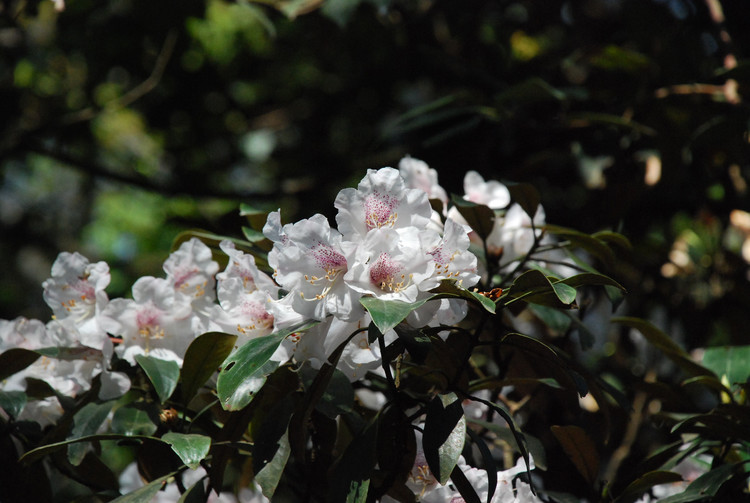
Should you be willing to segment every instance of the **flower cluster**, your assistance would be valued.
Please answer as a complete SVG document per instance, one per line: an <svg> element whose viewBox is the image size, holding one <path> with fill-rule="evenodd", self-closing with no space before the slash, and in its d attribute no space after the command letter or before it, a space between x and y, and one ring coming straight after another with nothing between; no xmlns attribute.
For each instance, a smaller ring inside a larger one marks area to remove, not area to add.
<svg viewBox="0 0 750 503"><path fill-rule="evenodd" d="M493 284L487 269L502 272L530 259L530 252L550 241L541 232L545 212L539 206L533 220L518 204L512 204L508 188L496 181L485 182L479 174L470 170L465 179L465 201L489 207L495 216L492 231L481 241L457 206L452 206L434 171L423 162L407 157L395 168L370 169L357 188L342 189L335 200L336 228L321 214L282 226L281 211L269 213L262 233L270 242L267 260L270 275L259 269L252 254L241 251L232 240L223 240L215 250L195 238L182 242L163 264L164 277L141 277L132 286L132 298L109 299L105 290L111 280L106 262L92 263L78 253L61 253L53 265L50 278L43 283L44 298L54 315L47 324L37 320L0 321L0 353L18 347L41 355L31 364L0 382L0 392L24 392L33 378L46 383L52 391L18 409L15 420L33 420L44 426L55 423L65 411L61 400L77 397L95 385L99 402L121 398L131 387L130 376L146 356L182 367L189 347L202 333L219 332L236 336L235 348L274 333L291 332L276 348L271 359L276 363L308 364L317 369L330 362L352 382L363 379L368 372L383 375L390 362L383 362L382 348L399 338L394 329L387 329L377 344L367 330L374 315L365 309L363 299L411 306L404 321L414 329L429 327L445 338L444 327L458 324L468 313L466 297L446 295L426 303L446 283L465 291L481 282ZM437 484L423 458L418 455L409 485L423 501L459 501L460 496L453 486ZM508 482L522 470L518 467L497 474L502 483L492 501L516 501L514 494L529 494L523 501L536 501L535 496L520 481L516 491ZM467 466L462 459L457 464L487 500L487 473ZM556 267L554 246L535 258L538 264L549 258L549 267ZM294 332L303 322L317 322L305 332ZM491 264L478 265L478 249ZM218 262L227 262L222 272ZM382 396L372 402L382 404Z"/></svg>

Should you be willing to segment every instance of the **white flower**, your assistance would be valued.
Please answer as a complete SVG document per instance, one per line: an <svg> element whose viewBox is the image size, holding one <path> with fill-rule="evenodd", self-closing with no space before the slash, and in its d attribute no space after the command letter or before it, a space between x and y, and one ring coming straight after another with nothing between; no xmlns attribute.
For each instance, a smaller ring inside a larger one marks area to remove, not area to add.
<svg viewBox="0 0 750 503"><path fill-rule="evenodd" d="M358 302L360 295L347 286L343 279L349 267L348 256L354 248L353 243L345 246L339 233L331 228L326 218L319 214L292 224L288 224L279 230L277 224L279 220L278 211L270 214L264 232L267 237L276 240L268 258L269 264L274 270L274 277L279 284L288 291L292 308L304 317L320 320L331 314L346 320L361 318L363 311Z"/></svg>
<svg viewBox="0 0 750 503"><path fill-rule="evenodd" d="M419 189L408 189L398 171L392 168L383 168L379 170L370 170L360 183L357 189L347 188L340 191L333 205L339 210L336 219L339 230L343 235L345 240L356 241L363 239L370 230L385 228L397 229L412 226L422 229L426 228L430 222L432 211L426 192Z"/></svg>
<svg viewBox="0 0 750 503"><path fill-rule="evenodd" d="M88 259L79 253L70 253L64 252L59 254L52 267L50 278L43 282L43 296L46 303L52 308L54 315L58 319L70 319L75 323L80 333L80 342L86 346L101 349L106 338L106 333L99 325L97 316L104 308L109 300L104 290L108 286L110 279L109 267L105 262L89 263Z"/></svg>
<svg viewBox="0 0 750 503"><path fill-rule="evenodd" d="M214 276L219 270L218 263L212 260L212 253L210 248L196 238L192 238L181 244L177 251L172 252L162 266L167 275L167 279L173 286L178 295L184 296L194 305L194 309L199 310L213 304L215 283Z"/></svg>
<svg viewBox="0 0 750 503"><path fill-rule="evenodd" d="M443 204L444 208L447 208L449 199L447 193L444 188L439 185L438 180L438 175L435 169L431 168L423 161L408 156L401 159L399 163L399 172L405 182L406 186L410 188L423 190L427 195L429 199L439 199Z"/></svg>
<svg viewBox="0 0 750 503"><path fill-rule="evenodd" d="M510 202L510 193L505 185L495 180L485 181L481 175L475 171L468 171L465 176L464 181L464 199L479 204L485 205L493 209L500 209L506 207Z"/></svg>
<svg viewBox="0 0 750 503"><path fill-rule="evenodd" d="M438 242L431 244L428 252L432 257L435 263L435 277L439 280L455 280L458 285L467 288L476 284L480 279L477 273L477 258L469 249L470 241L467 229L462 225L449 218L445 221L443 238Z"/></svg>
<svg viewBox="0 0 750 503"><path fill-rule="evenodd" d="M487 246L490 251L496 254L502 253L504 263L514 260L527 254L531 249L534 243L535 237L540 237L542 232L541 227L545 222L545 213L543 207L539 205L535 214L532 227L532 220L519 204L513 204L502 219L497 219L492 231L487 238Z"/></svg>
<svg viewBox="0 0 750 503"><path fill-rule="evenodd" d="M185 296L179 295L174 290L173 283L165 279L150 277L141 277L133 286L133 299L116 299L110 302L102 314L101 324L109 333L122 338L122 342L115 348L115 352L134 366L136 354L149 354L181 363L188 346L200 331L197 327L196 318Z"/></svg>
<svg viewBox="0 0 750 503"><path fill-rule="evenodd" d="M427 291L437 286L440 282L434 277L435 265L431 255L422 247L420 232L414 226L398 230L384 228L371 230L357 249L354 263L343 279L351 288L363 294L369 294L384 300L399 300L413 303L421 291Z"/></svg>

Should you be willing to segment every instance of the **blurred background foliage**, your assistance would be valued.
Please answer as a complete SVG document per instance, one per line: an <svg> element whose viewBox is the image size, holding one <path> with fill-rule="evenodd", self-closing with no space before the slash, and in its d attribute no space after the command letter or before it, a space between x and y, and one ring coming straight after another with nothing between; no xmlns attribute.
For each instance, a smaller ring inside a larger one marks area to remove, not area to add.
<svg viewBox="0 0 750 503"><path fill-rule="evenodd" d="M590 232L609 228L626 234L634 247L612 274L629 289L623 312L651 320L689 351L708 346L747 343L747 314L750 310L749 111L746 97L750 80L748 16L743 0L535 0L458 2L446 0L221 0L154 2L132 0L0 1L0 154L0 317L49 317L40 288L58 251L76 250L113 267L110 297L127 295L135 277L157 274L174 238L184 229L201 228L238 237L242 223L237 210L240 202L281 211L291 221L321 212L332 218L330 201L342 187L355 185L367 169L394 164L406 153L426 161L438 171L442 186L461 194L464 173L473 168L488 178L534 184L541 191L548 222ZM625 383L646 376L650 365L623 327L604 334L587 361ZM555 484L570 484L563 473Z"/></svg>

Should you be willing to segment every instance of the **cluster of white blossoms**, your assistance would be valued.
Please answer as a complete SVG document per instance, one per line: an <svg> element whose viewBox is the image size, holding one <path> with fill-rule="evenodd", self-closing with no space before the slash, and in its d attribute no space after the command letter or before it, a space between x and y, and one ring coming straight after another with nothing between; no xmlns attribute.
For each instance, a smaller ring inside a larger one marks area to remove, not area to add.
<svg viewBox="0 0 750 503"><path fill-rule="evenodd" d="M39 352L37 361L0 382L1 392L24 392L33 378L48 383L50 391L30 398L16 418L32 420L46 427L62 416L65 397L74 398L91 388L94 378L98 379L100 401L120 397L131 388L127 374L111 370L115 357L136 367L140 354L181 364L192 341L203 333L216 331L237 335L237 348L248 341L313 320L319 322L306 332L289 335L271 358L276 362L308 362L319 368L345 342L337 367L352 381L363 378L367 372L383 372L379 344L370 342L366 329L372 321L360 301L363 297L412 303L425 299L446 279L468 289L481 280L476 256L470 249L477 238L455 207L450 208L447 193L437 182L437 173L423 162L407 157L395 168L370 169L357 188L343 188L335 199L336 229L322 214L282 226L280 211L270 213L262 233L274 244L267 257L273 275L259 271L253 255L239 251L229 239L219 243L228 265L221 273L212 248L195 238L182 243L163 264L164 277L142 277L132 286L132 298L109 299L105 291L110 281L109 266L103 262L92 263L79 253L61 253L52 266L51 277L43 283L44 298L54 314L48 323L21 318L11 321L0 320L0 354L15 347ZM483 247L490 251L504 250L497 269L528 253L539 240L544 214L540 206L533 223L518 205L511 205L509 190L497 181L485 182L477 172L466 174L464 199L498 210L494 229ZM466 317L468 307L463 299L443 299L426 302L405 319L413 327L452 325ZM425 497L422 501L458 501L455 489L430 483L414 490ZM392 329L383 335L386 344L398 337ZM442 202L442 214L433 210L430 199ZM519 470L514 469L497 475L504 481ZM468 478L472 480L474 468L464 467ZM500 490L496 494L514 495Z"/></svg>

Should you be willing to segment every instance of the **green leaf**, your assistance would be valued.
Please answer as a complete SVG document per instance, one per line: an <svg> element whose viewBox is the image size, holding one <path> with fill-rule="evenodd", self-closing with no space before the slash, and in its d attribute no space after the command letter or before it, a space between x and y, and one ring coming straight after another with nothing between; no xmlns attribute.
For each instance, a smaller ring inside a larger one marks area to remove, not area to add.
<svg viewBox="0 0 750 503"><path fill-rule="evenodd" d="M201 335L194 340L187 349L180 374L180 380L182 384L182 392L185 403L189 402L197 392L214 373L230 354L238 336L216 332L210 332Z"/></svg>
<svg viewBox="0 0 750 503"><path fill-rule="evenodd" d="M172 449L180 458L185 465L194 470L200 466L200 461L204 459L208 454L211 446L211 438L203 435L195 434L185 434L170 432L162 436L162 440L170 445Z"/></svg>
<svg viewBox="0 0 750 503"><path fill-rule="evenodd" d="M694 480L686 489L683 493L668 497L660 500L660 503L684 503L702 500L715 496L723 484L732 478L739 469L739 465L731 464L726 464L713 469Z"/></svg>
<svg viewBox="0 0 750 503"><path fill-rule="evenodd" d="M603 274L591 272L589 272L578 274L561 280L559 282L570 286L576 288L583 286L611 286L623 291L625 291L625 288L613 279Z"/></svg>
<svg viewBox="0 0 750 503"><path fill-rule="evenodd" d="M27 465L35 462L42 458L48 454L55 452L69 445L76 443L97 441L106 440L137 440L135 441L147 440L161 442L161 440L155 437L142 435L129 435L108 433L110 434L99 434L67 440L41 446L24 453L18 460Z"/></svg>
<svg viewBox="0 0 750 503"><path fill-rule="evenodd" d="M454 392L437 396L428 404L423 437L423 443L425 458L432 473L441 484L445 484L449 479L463 449L466 433L466 423L461 402Z"/></svg>
<svg viewBox="0 0 750 503"><path fill-rule="evenodd" d="M101 404L89 403L84 406L77 412L73 418L73 427L68 439L74 439L95 434L106 419L113 406L113 402L106 402ZM76 466L81 463L87 451L87 445L83 443L75 443L68 446L68 459L72 465Z"/></svg>
<svg viewBox="0 0 750 503"><path fill-rule="evenodd" d="M644 493L656 485L679 482L683 480L681 475L677 473L668 471L657 470L648 472L629 484L620 496L616 499L616 503L633 503L642 497Z"/></svg>
<svg viewBox="0 0 750 503"><path fill-rule="evenodd" d="M496 306L495 301L476 291L466 289L457 285L455 280L443 280L439 286L432 291L438 294L429 299L448 298L462 298L479 305L490 313L495 314L496 310Z"/></svg>
<svg viewBox="0 0 750 503"><path fill-rule="evenodd" d="M703 356L702 362L704 366L714 372L717 376L722 377L726 376L730 386L746 382L750 377L750 345L744 346L736 346L714 347L705 349Z"/></svg>
<svg viewBox="0 0 750 503"><path fill-rule="evenodd" d="M413 303L395 300L384 300L374 297L361 297L360 302L369 313L372 318L373 323L377 326L381 333L385 333L393 328L404 320L409 313L425 304L430 298L417 301Z"/></svg>
<svg viewBox="0 0 750 503"><path fill-rule="evenodd" d="M127 435L142 435L149 436L156 432L159 421L159 416L154 404L148 404L144 402L135 402L123 406L117 409L114 413L111 426L112 433Z"/></svg>
<svg viewBox="0 0 750 503"><path fill-rule="evenodd" d="M205 503L207 500L207 496L205 493L204 480L200 479L182 494L177 502L178 503Z"/></svg>
<svg viewBox="0 0 750 503"><path fill-rule="evenodd" d="M21 391L0 391L0 406L7 414L13 418L17 418L20 413L21 413L27 402L27 396L25 392Z"/></svg>
<svg viewBox="0 0 750 503"><path fill-rule="evenodd" d="M316 409L332 419L334 419L341 414L351 412L354 404L354 391L351 382L341 371L334 369L326 388L316 406ZM298 372L306 389L310 389L317 374L318 370L308 365L304 365Z"/></svg>
<svg viewBox="0 0 750 503"><path fill-rule="evenodd" d="M376 452L376 439L380 421L383 416L379 414L360 431L355 433L352 440L349 444L334 468L329 497L329 501L344 501L348 503L364 503L367 499L371 476L377 461Z"/></svg>
<svg viewBox="0 0 750 503"><path fill-rule="evenodd" d="M541 197L538 191L533 185L525 183L516 183L514 184L506 184L512 200L519 204L529 217L533 220L541 200Z"/></svg>
<svg viewBox="0 0 750 503"><path fill-rule="evenodd" d="M562 101L567 98L564 92L555 88L541 78L536 77L532 77L512 86L495 97L498 104L511 104L516 107L519 104L524 104L548 101Z"/></svg>
<svg viewBox="0 0 750 503"><path fill-rule="evenodd" d="M551 430L554 435L571 461L590 486L593 486L598 477L599 469L599 456L594 442L582 428L572 425L566 426L552 425Z"/></svg>
<svg viewBox="0 0 750 503"><path fill-rule="evenodd" d="M649 322L640 318L628 317L616 317L611 320L614 323L619 323L638 330L652 345L661 351L669 358L682 368L686 372L692 376L706 375L710 376L714 375L710 370L694 362L688 353L684 350L666 334Z"/></svg>
<svg viewBox="0 0 750 503"><path fill-rule="evenodd" d="M40 354L36 352L21 348L12 348L0 354L0 382L14 374L26 368L37 360L40 356Z"/></svg>
<svg viewBox="0 0 750 503"><path fill-rule="evenodd" d="M311 322L297 327L250 340L227 358L223 364L217 380L217 392L223 408L227 410L238 410L243 408L251 402L257 392L264 384L268 375L279 366L279 362L271 361L270 358L287 336L298 331L304 331L318 322Z"/></svg>
<svg viewBox="0 0 750 503"><path fill-rule="evenodd" d="M603 241L592 236L572 229L546 224L543 229L566 240L574 247L580 248L586 251L601 261L606 267L611 267L615 261L615 255L611 248Z"/></svg>
<svg viewBox="0 0 750 503"><path fill-rule="evenodd" d="M111 503L150 503L154 497L158 493L171 477L174 477L175 473L172 473L156 479L144 486L132 492L119 497L111 501Z"/></svg>
<svg viewBox="0 0 750 503"><path fill-rule="evenodd" d="M505 300L506 305L515 300L523 300L524 302L537 304L559 308L569 308L571 304L575 301L576 295L575 289L559 280L553 281L538 270L529 270L517 277L507 292L506 298L513 299L510 301Z"/></svg>
<svg viewBox="0 0 750 503"><path fill-rule="evenodd" d="M265 465L263 469L255 475L255 481L260 485L263 495L270 499L272 498L288 460L291 450L287 432L282 437L279 442L279 447L271 461Z"/></svg>
<svg viewBox="0 0 750 503"><path fill-rule="evenodd" d="M454 206L464 218L472 229L483 241L487 238L493 230L496 218L495 212L487 206L474 203L454 195L452 201Z"/></svg>
<svg viewBox="0 0 750 503"><path fill-rule="evenodd" d="M144 355L136 355L135 359L144 371L152 383L161 403L163 403L171 396L175 389L179 378L180 372L179 366L176 362L161 359Z"/></svg>

